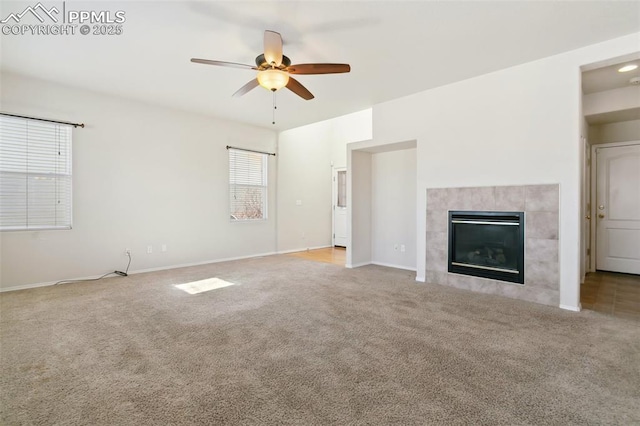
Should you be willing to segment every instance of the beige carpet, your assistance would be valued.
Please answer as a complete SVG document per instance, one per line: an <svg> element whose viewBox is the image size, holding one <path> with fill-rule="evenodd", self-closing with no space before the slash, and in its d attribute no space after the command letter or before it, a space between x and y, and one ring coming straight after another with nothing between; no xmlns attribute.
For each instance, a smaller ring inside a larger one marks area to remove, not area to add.
<svg viewBox="0 0 640 426"><path fill-rule="evenodd" d="M640 330L636 323L591 312L571 313L560 309L415 282L411 272L371 266L352 270L285 256L277 256L72 284L1 294L1 424L294 424L298 425L355 424L556 424L640 424ZM190 296L173 285L215 277L237 284Z"/></svg>

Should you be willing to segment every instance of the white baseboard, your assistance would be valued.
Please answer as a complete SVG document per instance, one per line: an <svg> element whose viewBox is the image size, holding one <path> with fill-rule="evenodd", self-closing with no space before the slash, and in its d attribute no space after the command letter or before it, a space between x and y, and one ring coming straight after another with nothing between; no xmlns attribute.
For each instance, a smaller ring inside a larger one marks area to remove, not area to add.
<svg viewBox="0 0 640 426"><path fill-rule="evenodd" d="M381 266L399 269L407 270L416 272L416 267L410 267L399 265L389 263L372 261L371 264Z"/></svg>
<svg viewBox="0 0 640 426"><path fill-rule="evenodd" d="M129 275L173 269L210 264L260 257L268 256L278 254L275 252L270 252L266 253L218 259L196 262L171 265L158 267L135 270L127 272ZM61 281L85 281L95 279L100 277L104 274L96 275L53 281L44 282L0 288L0 293L3 292L15 291L41 287L51 286Z"/></svg>
<svg viewBox="0 0 640 426"><path fill-rule="evenodd" d="M580 312L581 310L581 304L578 304L578 306L572 306L560 304L559 307L562 309L576 312Z"/></svg>
<svg viewBox="0 0 640 426"><path fill-rule="evenodd" d="M277 251L277 254L287 254L291 253L300 252L311 250L315 250L320 249L334 247L331 245L323 245L325 246L321 246L300 248L288 250Z"/></svg>
<svg viewBox="0 0 640 426"><path fill-rule="evenodd" d="M63 280L59 280L57 281L52 281L36 283L7 287L0 288L0 293L5 292L24 290L28 289L41 287L52 286L59 282ZM100 277L102 275L97 275L91 276L80 278L76 278L72 281L85 281L95 279Z"/></svg>
<svg viewBox="0 0 640 426"><path fill-rule="evenodd" d="M424 282L422 283L426 282L426 276L416 275L415 281L416 280L418 282Z"/></svg>
<svg viewBox="0 0 640 426"><path fill-rule="evenodd" d="M345 267L351 269L360 267L369 265L372 263L370 262L359 262L361 263L350 264L346 264Z"/></svg>
<svg viewBox="0 0 640 426"><path fill-rule="evenodd" d="M140 270L130 271L129 274L135 274L151 272L173 269L211 264L239 260L269 256L277 254L276 252L268 252L266 253L243 256L234 257L219 259L209 260L198 262L189 263L158 267L142 269Z"/></svg>

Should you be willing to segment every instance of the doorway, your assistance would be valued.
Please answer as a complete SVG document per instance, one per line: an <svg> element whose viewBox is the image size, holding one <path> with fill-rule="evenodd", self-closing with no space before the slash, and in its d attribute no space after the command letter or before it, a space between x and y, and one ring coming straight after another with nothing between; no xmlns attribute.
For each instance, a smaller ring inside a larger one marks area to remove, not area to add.
<svg viewBox="0 0 640 426"><path fill-rule="evenodd" d="M287 256L300 258L313 261L334 264L336 265L345 266L346 260L346 249L339 247L328 247L324 248L303 251L287 254Z"/></svg>
<svg viewBox="0 0 640 426"><path fill-rule="evenodd" d="M595 195L591 215L594 220L595 232L595 270L617 272L640 275L640 141L635 142L604 144L593 147L593 158L595 158Z"/></svg>
<svg viewBox="0 0 640 426"><path fill-rule="evenodd" d="M334 168L332 182L333 186L332 197L332 212L333 216L332 221L332 245L335 247L340 247L347 248L347 183L346 168Z"/></svg>

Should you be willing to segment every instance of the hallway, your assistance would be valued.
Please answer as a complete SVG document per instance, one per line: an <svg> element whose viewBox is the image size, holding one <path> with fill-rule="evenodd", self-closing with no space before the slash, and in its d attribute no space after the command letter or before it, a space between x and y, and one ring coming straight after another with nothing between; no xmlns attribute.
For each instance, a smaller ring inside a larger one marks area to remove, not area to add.
<svg viewBox="0 0 640 426"><path fill-rule="evenodd" d="M581 287L581 300L582 308L591 310L621 318L629 319L640 323L640 276L636 275L607 272L596 272L594 273L588 273L584 283Z"/></svg>

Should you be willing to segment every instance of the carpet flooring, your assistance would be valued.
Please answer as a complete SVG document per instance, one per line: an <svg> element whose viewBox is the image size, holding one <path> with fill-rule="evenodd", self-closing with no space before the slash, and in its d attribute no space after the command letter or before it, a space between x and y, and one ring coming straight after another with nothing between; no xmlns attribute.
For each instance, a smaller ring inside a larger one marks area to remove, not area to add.
<svg viewBox="0 0 640 426"><path fill-rule="evenodd" d="M36 424L78 425L219 424L371 425L376 424L478 424L497 425L640 424L640 328L637 323L588 311L575 313L536 304L415 282L413 272L374 266L353 269L286 256L266 257L12 292L0 295L1 368L0 421L3 425ZM174 285L214 278L236 284L197 294L188 294Z"/></svg>

